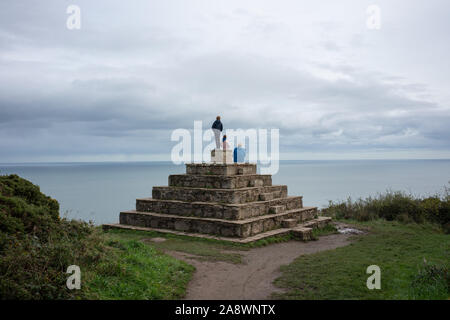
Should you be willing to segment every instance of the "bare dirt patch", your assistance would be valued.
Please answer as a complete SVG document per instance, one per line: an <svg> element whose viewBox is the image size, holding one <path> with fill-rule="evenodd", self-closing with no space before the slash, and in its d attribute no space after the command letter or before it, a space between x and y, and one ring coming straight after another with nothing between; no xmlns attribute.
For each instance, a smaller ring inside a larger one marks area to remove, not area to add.
<svg viewBox="0 0 450 320"><path fill-rule="evenodd" d="M190 254L173 251L167 253L196 267L196 271L189 285L185 299L193 300L200 299L210 300L215 299L219 300L246 299L270 299L271 294L281 290L273 285L273 281L281 275L279 269L281 265L288 264L301 255L338 248L350 244L348 238L352 235L344 234L335 234L321 237L316 241L305 242L295 241L274 244L245 251L238 251L242 258L242 264L238 264L219 261L203 261L196 259Z"/></svg>
<svg viewBox="0 0 450 320"><path fill-rule="evenodd" d="M158 243L166 241L166 238L158 237L153 237L155 238L142 239L143 242L147 242L146 241L150 242L154 242Z"/></svg>

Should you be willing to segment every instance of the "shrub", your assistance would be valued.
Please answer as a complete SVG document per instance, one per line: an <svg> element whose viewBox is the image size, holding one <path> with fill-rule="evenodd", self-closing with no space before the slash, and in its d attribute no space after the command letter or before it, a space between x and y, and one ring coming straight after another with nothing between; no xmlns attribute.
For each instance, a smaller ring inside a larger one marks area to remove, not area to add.
<svg viewBox="0 0 450 320"><path fill-rule="evenodd" d="M410 286L410 299L445 299L449 296L450 292L450 275L447 266L440 265L436 265L425 263L424 265L413 279Z"/></svg>
<svg viewBox="0 0 450 320"><path fill-rule="evenodd" d="M57 201L41 193L38 186L34 185L30 182L15 175L0 176L0 298L5 299L70 299L81 293L77 290L71 291L66 288L66 270L69 265L85 265L98 261L101 257L104 251L103 241L92 225L85 222L64 220L59 217L59 205Z"/></svg>
<svg viewBox="0 0 450 320"><path fill-rule="evenodd" d="M440 224L446 233L450 233L450 199L448 193L441 197L437 196L425 198L422 199L400 192L387 191L386 193L380 194L376 197L370 197L353 201L350 198L345 201L334 203L330 201L328 208L323 209L324 214L338 218L349 219L354 219L360 221L366 221L381 218L389 221L394 220L405 222L414 222L419 223L430 222Z"/></svg>

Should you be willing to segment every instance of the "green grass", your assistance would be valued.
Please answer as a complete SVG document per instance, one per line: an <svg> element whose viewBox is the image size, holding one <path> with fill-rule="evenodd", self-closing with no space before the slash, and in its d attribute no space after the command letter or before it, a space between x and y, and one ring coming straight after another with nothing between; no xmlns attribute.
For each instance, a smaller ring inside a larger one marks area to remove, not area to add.
<svg viewBox="0 0 450 320"><path fill-rule="evenodd" d="M273 298L284 299L412 299L416 298L425 299L447 299L449 295L448 290L442 291L442 281L438 285L441 289L434 289L435 284L425 281L420 282L416 280L421 271L425 259L428 264L448 266L450 254L450 236L445 234L436 226L429 224L402 223L394 221L374 220L367 222L345 221L369 229L369 234L353 236L354 242L348 246L318 253L299 257L292 263L281 268L282 276L275 281L275 285L287 289L285 293L275 294ZM366 282L369 275L365 271L369 265L378 265L381 269L381 290L369 290L366 286ZM427 289L430 293L426 294Z"/></svg>
<svg viewBox="0 0 450 320"><path fill-rule="evenodd" d="M443 265L436 265L430 264L425 262L423 266L419 272L415 277L412 282L410 296L413 299L445 299L448 295L449 288L450 284L450 274L447 266Z"/></svg>
<svg viewBox="0 0 450 320"><path fill-rule="evenodd" d="M314 228L312 232L312 240L318 240L320 236L323 236L333 234L337 234L338 232L336 228L332 223L328 224L325 227L321 228Z"/></svg>
<svg viewBox="0 0 450 320"><path fill-rule="evenodd" d="M178 299L183 297L185 293L187 285L195 269L189 265L164 254L152 247L135 240L110 240L107 243L111 248L107 259L98 264L94 268L88 269L84 276L84 287L85 285L84 297L90 299Z"/></svg>
<svg viewBox="0 0 450 320"><path fill-rule="evenodd" d="M233 263L242 263L242 257L239 251L244 251L253 248L291 240L292 236L290 234L270 237L246 244L235 243L213 239L191 237L187 236L161 233L150 231L141 231L129 230L111 229L105 233L109 240L135 240L140 241L156 249L163 251L174 251L183 252L194 256L192 258L203 261L223 261ZM155 237L167 239L163 242L155 242L149 240Z"/></svg>
<svg viewBox="0 0 450 320"><path fill-rule="evenodd" d="M221 252L224 250L231 250L235 251L240 250L246 250L245 247L231 245L218 241L207 239L200 239L174 235L155 233L157 232L119 230L111 230L106 234L109 239L121 240L132 239L140 241L144 243L148 246L161 252L168 251L175 251L187 253L194 256L192 257L199 260L214 261L222 261L234 263L240 263L242 262L240 253L230 252ZM165 238L166 240L162 242L154 242L149 239L157 237L160 238Z"/></svg>
<svg viewBox="0 0 450 320"><path fill-rule="evenodd" d="M191 254L196 259L203 261L223 261L233 263L242 263L242 257L238 252L248 250L253 247L289 240L290 236L273 237L261 240L251 244L238 244L212 239L198 238L147 231L137 231L112 229L102 234L108 249L104 257L99 264L88 266L83 274L83 298L92 299L178 299L184 296L188 283L191 278L195 268L164 253L166 251L176 251ZM156 237L167 239L162 242L154 242L149 240Z"/></svg>

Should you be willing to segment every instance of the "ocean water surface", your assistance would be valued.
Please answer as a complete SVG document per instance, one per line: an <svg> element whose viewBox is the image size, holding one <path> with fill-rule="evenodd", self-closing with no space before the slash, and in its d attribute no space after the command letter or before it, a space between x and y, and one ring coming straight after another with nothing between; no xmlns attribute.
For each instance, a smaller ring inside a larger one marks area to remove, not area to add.
<svg viewBox="0 0 450 320"><path fill-rule="evenodd" d="M61 215L77 219L90 220L97 224L118 222L119 211L134 209L136 197L151 197L152 186L168 185L168 174L185 173L185 165L175 165L170 162L125 162L123 163L50 163L28 164L0 164L0 174L17 174L40 186L41 191L59 201ZM365 160L343 161L281 161L279 172L273 176L273 184L287 184L289 195L303 195L305 205L323 207L327 205L329 200L337 201L352 198L364 197L388 190L398 190L420 196L433 195L443 191L444 186L449 186L450 176L450 160Z"/></svg>

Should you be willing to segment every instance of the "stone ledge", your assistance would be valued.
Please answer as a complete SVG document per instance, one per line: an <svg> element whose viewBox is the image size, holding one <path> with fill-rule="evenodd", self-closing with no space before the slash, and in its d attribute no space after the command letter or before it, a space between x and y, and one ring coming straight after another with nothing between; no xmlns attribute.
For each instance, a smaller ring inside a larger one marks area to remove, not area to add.
<svg viewBox="0 0 450 320"><path fill-rule="evenodd" d="M190 175L237 175L238 171L242 171L241 175L253 174L257 174L256 164L250 163L235 163L231 164L207 163L191 163L186 165L186 173Z"/></svg>
<svg viewBox="0 0 450 320"><path fill-rule="evenodd" d="M300 212L306 212L312 210L317 211L317 207L302 207L304 208L295 209L276 214L264 215L261 216L238 220L230 220L214 218L206 218L187 216L174 215L170 214L166 214L151 212L142 212L134 210L124 211L120 213L131 214L139 214L152 216L172 218L181 219L201 221L205 221L221 223L232 225L240 225L265 219L270 219L276 217L283 217L290 214Z"/></svg>
<svg viewBox="0 0 450 320"><path fill-rule="evenodd" d="M242 243L242 244L255 242L255 241L263 239L274 236L284 235L292 233L295 238L305 241L310 240L310 237L307 236L309 233L308 229L312 229L301 224L294 228L281 228L268 231L260 233L256 235L245 238L227 237L205 234L196 233L179 231L167 229L144 227L134 226L119 224L106 224L102 225L103 230L116 229L120 229L142 231L147 231L185 236L193 237L197 238L212 239L222 241L226 241L236 243ZM321 217L317 218L320 219Z"/></svg>
<svg viewBox="0 0 450 320"><path fill-rule="evenodd" d="M168 184L169 186L178 187L203 188L230 189L270 186L272 185L272 179L271 175L266 175L254 174L230 176L214 175L199 175L179 174L169 175Z"/></svg>
<svg viewBox="0 0 450 320"><path fill-rule="evenodd" d="M273 186L259 187L251 187L236 189L225 189L203 188L156 186L152 188L152 197L155 199L170 200L193 201L209 202L230 203L246 203L260 200L258 196L262 193L271 193L273 194L272 198L285 198L287 195L287 185L271 185Z"/></svg>
<svg viewBox="0 0 450 320"><path fill-rule="evenodd" d="M193 216L203 218L212 218L238 220L269 214L280 213L287 210L298 209L303 208L302 196L287 196L286 198L282 198L266 201L251 202L240 204L230 204L215 202L203 202L197 201L189 202L178 200L165 200L149 198L136 199L136 211L147 212L153 212L171 214L185 216ZM270 207L276 207L276 210L270 211Z"/></svg>
<svg viewBox="0 0 450 320"><path fill-rule="evenodd" d="M289 229L282 229L282 228L269 231L245 238L237 238L217 236L212 235L195 233L178 231L173 230L143 227L132 226L120 224L104 224L102 226L104 230L113 229L121 229L141 231L149 231L170 234L193 237L198 238L219 240L220 241L226 241L236 243L243 243L241 244L250 243L262 239L269 237L287 234L292 231Z"/></svg>
<svg viewBox="0 0 450 320"><path fill-rule="evenodd" d="M332 221L332 218L330 217L320 216L313 220L309 221L304 224L306 228L307 227L312 228L319 227L317 228L322 228Z"/></svg>
<svg viewBox="0 0 450 320"><path fill-rule="evenodd" d="M169 229L179 231L200 233L213 234L221 236L240 237L246 237L255 235L259 233L282 227L282 220L289 219L295 219L300 222L313 218L317 211L317 207L304 207L306 208L296 209L277 214L260 216L243 220L228 220L212 218L207 218L191 217L147 212L127 211L120 213L120 223L128 225L165 229Z"/></svg>

